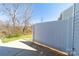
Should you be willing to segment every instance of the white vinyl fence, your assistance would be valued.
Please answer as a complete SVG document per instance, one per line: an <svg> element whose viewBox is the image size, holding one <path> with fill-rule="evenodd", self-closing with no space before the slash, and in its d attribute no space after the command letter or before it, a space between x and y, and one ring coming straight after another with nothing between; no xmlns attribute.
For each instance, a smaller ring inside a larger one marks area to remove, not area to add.
<svg viewBox="0 0 79 59"><path fill-rule="evenodd" d="M60 21L51 21L53 22L40 23L33 25L33 37L34 41L36 41L43 44L47 45L47 46L55 48L65 52L69 52L67 53L72 52L72 46L73 48L72 44L73 40L72 41L73 31L72 27L73 29L73 24L72 20L64 20Z"/></svg>
<svg viewBox="0 0 79 59"><path fill-rule="evenodd" d="M68 53L74 55L79 55L79 4L74 4L74 5L70 7L70 8L66 10L62 13L62 17L60 18L63 20L49 22L41 23L40 23L33 25L33 37L34 41L36 41L43 44L47 45L47 46L55 48Z"/></svg>

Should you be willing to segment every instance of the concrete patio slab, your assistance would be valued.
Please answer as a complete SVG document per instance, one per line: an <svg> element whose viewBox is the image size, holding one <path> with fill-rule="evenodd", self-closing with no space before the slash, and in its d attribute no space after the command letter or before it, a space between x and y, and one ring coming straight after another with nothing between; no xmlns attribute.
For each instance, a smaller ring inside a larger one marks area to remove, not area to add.
<svg viewBox="0 0 79 59"><path fill-rule="evenodd" d="M14 56L18 55L23 56L29 56L32 55L30 56L34 55L38 55L40 54L36 52L38 51L34 48L19 41L25 41L23 40L16 40L18 41L14 41L9 43L0 44L0 56Z"/></svg>

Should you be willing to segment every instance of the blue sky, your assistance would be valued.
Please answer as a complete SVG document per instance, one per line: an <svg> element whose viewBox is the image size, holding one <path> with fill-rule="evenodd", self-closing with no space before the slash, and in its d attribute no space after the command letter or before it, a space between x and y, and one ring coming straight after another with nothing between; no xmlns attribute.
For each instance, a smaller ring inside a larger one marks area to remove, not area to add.
<svg viewBox="0 0 79 59"><path fill-rule="evenodd" d="M32 5L33 15L32 13L33 16L31 20L31 23L37 23L41 22L41 17L43 20L43 22L52 21L56 21L59 16L61 12L70 7L72 4L66 3L33 3ZM5 20L8 19L6 15L0 13L0 18L1 20ZM18 9L21 10L21 9L22 8Z"/></svg>
<svg viewBox="0 0 79 59"><path fill-rule="evenodd" d="M62 11L63 11L71 6L73 4L65 3L50 3L52 4L49 3L45 4L47 3L42 4L44 3L41 3L37 4L33 4L32 6L34 11L33 15L35 15L32 19L33 23L37 23L41 22L41 16L43 20L43 22L47 21L45 22L49 21L53 21L57 20L57 19Z"/></svg>

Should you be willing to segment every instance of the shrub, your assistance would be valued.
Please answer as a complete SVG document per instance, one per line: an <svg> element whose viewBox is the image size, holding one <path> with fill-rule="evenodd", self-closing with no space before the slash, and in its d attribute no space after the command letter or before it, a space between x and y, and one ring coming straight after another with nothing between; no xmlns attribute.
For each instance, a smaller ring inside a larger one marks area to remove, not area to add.
<svg viewBox="0 0 79 59"><path fill-rule="evenodd" d="M10 38L22 36L20 35L22 34L16 33L14 34L13 34L6 36L6 38Z"/></svg>

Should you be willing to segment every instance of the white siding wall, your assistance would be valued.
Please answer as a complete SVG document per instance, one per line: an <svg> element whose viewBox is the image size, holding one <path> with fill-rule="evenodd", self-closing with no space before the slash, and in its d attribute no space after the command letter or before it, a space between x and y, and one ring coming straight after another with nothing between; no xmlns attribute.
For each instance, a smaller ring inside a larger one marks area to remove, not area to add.
<svg viewBox="0 0 79 59"><path fill-rule="evenodd" d="M75 4L75 13L74 26L74 44L73 42L74 46L74 55L79 55L79 4Z"/></svg>
<svg viewBox="0 0 79 59"><path fill-rule="evenodd" d="M71 7L62 12L62 20L69 20L67 19L71 20L70 17L71 19L74 15L74 7L72 5Z"/></svg>

